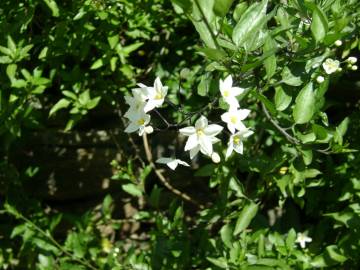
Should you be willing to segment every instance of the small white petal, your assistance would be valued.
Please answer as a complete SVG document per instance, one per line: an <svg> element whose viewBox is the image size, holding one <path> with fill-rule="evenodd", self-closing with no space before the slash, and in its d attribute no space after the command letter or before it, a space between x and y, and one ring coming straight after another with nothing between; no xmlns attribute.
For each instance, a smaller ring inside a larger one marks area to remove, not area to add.
<svg viewBox="0 0 360 270"><path fill-rule="evenodd" d="M189 167L190 165L186 162L178 159L178 163L181 165Z"/></svg>
<svg viewBox="0 0 360 270"><path fill-rule="evenodd" d="M201 116L195 123L195 128L198 129L203 129L208 125L208 121L206 117L205 116Z"/></svg>
<svg viewBox="0 0 360 270"><path fill-rule="evenodd" d="M191 134L193 135L190 135L186 143L185 147L185 151L191 150L192 149L196 147L199 143L198 144L198 139L196 134Z"/></svg>
<svg viewBox="0 0 360 270"><path fill-rule="evenodd" d="M228 89L232 88L232 86L233 82L232 77L231 75L228 75L225 79L223 83L223 87L226 89Z"/></svg>
<svg viewBox="0 0 360 270"><path fill-rule="evenodd" d="M232 154L233 150L233 144L231 143L229 143L228 146L226 153L226 159ZM232 140L231 138L230 140Z"/></svg>
<svg viewBox="0 0 360 270"><path fill-rule="evenodd" d="M190 159L192 159L197 155L200 150L200 146L198 144L198 146L190 150Z"/></svg>
<svg viewBox="0 0 360 270"><path fill-rule="evenodd" d="M223 130L223 127L219 125L215 124L210 124L212 125L207 126L204 130L205 135L208 136L213 136L211 137L215 136Z"/></svg>
<svg viewBox="0 0 360 270"><path fill-rule="evenodd" d="M132 122L127 126L127 128L125 130L126 133L131 133L137 131L139 128L139 126Z"/></svg>
<svg viewBox="0 0 360 270"><path fill-rule="evenodd" d="M236 96L241 95L245 90L245 89L238 87L232 87L231 90L231 95Z"/></svg>
<svg viewBox="0 0 360 270"><path fill-rule="evenodd" d="M153 133L154 130L152 126L146 126L144 130L145 132L145 133L149 134Z"/></svg>
<svg viewBox="0 0 360 270"><path fill-rule="evenodd" d="M247 118L251 111L247 109L240 109L238 112L238 116L240 120L245 120L243 119Z"/></svg>
<svg viewBox="0 0 360 270"><path fill-rule="evenodd" d="M234 144L234 151L240 154L243 154L243 143L241 140L238 144Z"/></svg>
<svg viewBox="0 0 360 270"><path fill-rule="evenodd" d="M170 169L175 170L177 168L178 164L178 162L176 158L175 160L173 160L169 162L166 164Z"/></svg>
<svg viewBox="0 0 360 270"><path fill-rule="evenodd" d="M196 129L193 127L186 127L181 129L180 128L179 132L184 135L187 136L189 136L196 133Z"/></svg>
<svg viewBox="0 0 360 270"><path fill-rule="evenodd" d="M211 156L211 155L213 151L212 143L210 139L209 138L205 136L201 136L199 139L200 145L200 149L202 153L206 155Z"/></svg>
<svg viewBox="0 0 360 270"><path fill-rule="evenodd" d="M162 164L166 164L174 160L175 159L164 157L158 159L157 158L156 163Z"/></svg>

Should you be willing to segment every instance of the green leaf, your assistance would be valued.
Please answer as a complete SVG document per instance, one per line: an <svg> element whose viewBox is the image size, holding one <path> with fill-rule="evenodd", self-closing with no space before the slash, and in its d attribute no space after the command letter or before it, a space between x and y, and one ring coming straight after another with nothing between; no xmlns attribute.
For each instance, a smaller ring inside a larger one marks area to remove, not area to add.
<svg viewBox="0 0 360 270"><path fill-rule="evenodd" d="M6 69L6 73L10 80L12 82L16 80L15 76L17 68L17 65L15 64L11 64L9 65L8 65Z"/></svg>
<svg viewBox="0 0 360 270"><path fill-rule="evenodd" d="M306 123L312 119L314 113L315 99L315 95L313 89L313 84L310 82L301 90L297 97L295 101L295 105L293 111L293 116L296 124L302 124Z"/></svg>
<svg viewBox="0 0 360 270"><path fill-rule="evenodd" d="M220 258L215 258L207 257L205 258L213 264L223 269L228 269L228 265L226 259L222 257Z"/></svg>
<svg viewBox="0 0 360 270"><path fill-rule="evenodd" d="M217 49L209 48L198 48L197 50L204 54L207 57L212 60L218 61L222 61L227 56L225 52Z"/></svg>
<svg viewBox="0 0 360 270"><path fill-rule="evenodd" d="M233 16L233 17L235 21L239 21L239 20L244 13L248 7L248 4L246 2L242 2L238 4L237 4L234 11Z"/></svg>
<svg viewBox="0 0 360 270"><path fill-rule="evenodd" d="M10 49L13 54L15 52L17 48L16 49L16 44L10 35L9 37L8 35L7 40L7 45L8 49Z"/></svg>
<svg viewBox="0 0 360 270"><path fill-rule="evenodd" d="M250 6L241 17L233 30L232 39L237 46L241 47L248 40L250 36L259 31L267 21L266 12L268 0L264 0L260 3L255 3Z"/></svg>
<svg viewBox="0 0 360 270"><path fill-rule="evenodd" d="M117 44L118 44L119 40L119 35L115 35L113 36L109 36L107 39L111 49L114 49Z"/></svg>
<svg viewBox="0 0 360 270"><path fill-rule="evenodd" d="M208 77L205 75L203 75L197 89L197 92L199 96L204 96L208 95L209 91L210 84L211 80L209 81Z"/></svg>
<svg viewBox="0 0 360 270"><path fill-rule="evenodd" d="M312 18L311 29L313 36L317 42L321 42L325 37L328 30L328 22L326 17L324 13L319 6L318 6L314 4L311 5L313 10Z"/></svg>
<svg viewBox="0 0 360 270"><path fill-rule="evenodd" d="M282 82L284 82L286 84L293 86L298 86L302 85L302 81L300 76L295 76L292 72L288 67L284 67L284 68L281 75L282 77Z"/></svg>
<svg viewBox="0 0 360 270"><path fill-rule="evenodd" d="M126 192L134 196L140 197L141 195L142 197L142 190L137 186L131 183L127 184L122 185L122 189Z"/></svg>
<svg viewBox="0 0 360 270"><path fill-rule="evenodd" d="M8 56L11 56L12 52L11 50L5 47L1 46L0 47L0 52Z"/></svg>
<svg viewBox="0 0 360 270"><path fill-rule="evenodd" d="M286 239L286 246L288 251L291 252L294 248L296 237L296 233L294 229L292 228L288 233L288 235Z"/></svg>
<svg viewBox="0 0 360 270"><path fill-rule="evenodd" d="M215 14L221 17L224 17L227 13L229 10L231 6L234 1L235 0L215 0L214 10Z"/></svg>
<svg viewBox="0 0 360 270"><path fill-rule="evenodd" d="M61 109L66 108L69 106L70 102L70 101L64 98L63 98L59 100L51 109L49 113L49 116L53 115L56 112Z"/></svg>
<svg viewBox="0 0 360 270"><path fill-rule="evenodd" d="M258 204L256 204L252 202L250 202L250 203L246 205L240 213L237 221L235 226L234 233L232 234L237 235L248 227L252 220L255 216L257 214L258 208Z"/></svg>
<svg viewBox="0 0 360 270"><path fill-rule="evenodd" d="M90 69L95 70L93 69L97 69L103 66L104 65L103 60L104 59L99 58L101 59L98 59L91 65Z"/></svg>
<svg viewBox="0 0 360 270"><path fill-rule="evenodd" d="M51 11L52 12L52 16L57 17L59 17L59 9L55 0L43 0L49 8Z"/></svg>
<svg viewBox="0 0 360 270"><path fill-rule="evenodd" d="M191 0L171 0L171 2L175 5L179 7L185 12L191 11L190 10L192 6Z"/></svg>
<svg viewBox="0 0 360 270"><path fill-rule="evenodd" d="M329 257L330 258L334 261L338 263L342 263L346 261L348 259L343 255L341 254L339 248L335 245L331 245L326 247L326 252Z"/></svg>
<svg viewBox="0 0 360 270"><path fill-rule="evenodd" d="M275 86L275 97L274 95L275 106L278 111L282 111L286 109L290 104L292 100L292 96L287 94L281 86L277 86L276 88Z"/></svg>
<svg viewBox="0 0 360 270"><path fill-rule="evenodd" d="M274 74L275 74L277 65L276 60L276 58L275 53L264 60L264 65L266 72L268 81ZM266 38L265 42L263 50L264 50L264 53L271 51L276 50L276 43L270 35Z"/></svg>
<svg viewBox="0 0 360 270"><path fill-rule="evenodd" d="M231 249L233 247L232 245L233 239L232 241L232 236L233 230L230 224L226 224L221 228L220 233L220 235L223 242L227 247Z"/></svg>

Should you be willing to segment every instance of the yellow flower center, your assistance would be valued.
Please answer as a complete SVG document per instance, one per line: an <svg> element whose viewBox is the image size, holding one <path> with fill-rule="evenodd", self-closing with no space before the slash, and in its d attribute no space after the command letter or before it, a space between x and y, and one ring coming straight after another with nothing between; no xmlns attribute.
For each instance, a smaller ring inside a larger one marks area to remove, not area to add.
<svg viewBox="0 0 360 270"><path fill-rule="evenodd" d="M241 137L239 136L234 136L233 139L234 144L236 145L240 144L241 140Z"/></svg>
<svg viewBox="0 0 360 270"><path fill-rule="evenodd" d="M230 94L229 90L225 90L223 93L224 98L225 97L229 97Z"/></svg>
<svg viewBox="0 0 360 270"><path fill-rule="evenodd" d="M157 92L155 96L155 99L158 100L163 99L163 96L161 92Z"/></svg>
<svg viewBox="0 0 360 270"><path fill-rule="evenodd" d="M203 136L204 134L203 129L198 129L196 132L198 136Z"/></svg>
<svg viewBox="0 0 360 270"><path fill-rule="evenodd" d="M237 120L237 117L236 116L232 116L230 117L230 121L232 124L236 124Z"/></svg>
<svg viewBox="0 0 360 270"><path fill-rule="evenodd" d="M137 123L139 125L143 125L145 122L146 121L142 118L138 120Z"/></svg>

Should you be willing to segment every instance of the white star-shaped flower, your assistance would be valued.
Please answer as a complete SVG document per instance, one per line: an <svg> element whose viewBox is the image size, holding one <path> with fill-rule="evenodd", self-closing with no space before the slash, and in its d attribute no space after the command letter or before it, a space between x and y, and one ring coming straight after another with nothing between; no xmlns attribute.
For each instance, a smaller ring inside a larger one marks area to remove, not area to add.
<svg viewBox="0 0 360 270"><path fill-rule="evenodd" d="M247 127L241 122L246 118L247 118L250 113L250 110L246 109L239 109L232 107L230 107L229 111L221 115L221 119L226 123L229 130L232 134L234 134L236 130L241 130Z"/></svg>
<svg viewBox="0 0 360 270"><path fill-rule="evenodd" d="M300 244L301 248L305 248L306 246L307 241L308 243L312 242L312 238L308 237L306 234L302 233L298 233L297 236L296 242Z"/></svg>
<svg viewBox="0 0 360 270"><path fill-rule="evenodd" d="M189 167L190 165L186 162L179 159L170 158L166 157L162 157L164 158L160 158L155 162L161 164L166 164L170 169L175 170L179 164L180 165L181 165Z"/></svg>
<svg viewBox="0 0 360 270"><path fill-rule="evenodd" d="M163 86L159 77L157 77L154 83L154 87L146 87L147 91L147 96L148 100L144 108L145 113L150 111L154 109L155 108L161 107L163 103L168 91L168 87L167 86Z"/></svg>
<svg viewBox="0 0 360 270"><path fill-rule="evenodd" d="M147 98L146 95L146 86L139 84L140 88L136 88L132 89L132 96L125 96L125 102L130 106L128 110L123 116L128 118L135 114L140 114L144 113L145 102Z"/></svg>
<svg viewBox="0 0 360 270"><path fill-rule="evenodd" d="M340 65L340 62L338 60L334 60L330 58L329 58L327 59L326 59L324 63L322 65L324 69L327 74L331 74L337 71Z"/></svg>
<svg viewBox="0 0 360 270"><path fill-rule="evenodd" d="M227 150L226 153L226 158L228 158L232 153L234 151L240 154L243 154L243 143L244 139L245 139L253 134L254 132L245 127L245 128L230 136L230 137Z"/></svg>
<svg viewBox="0 0 360 270"><path fill-rule="evenodd" d="M125 130L126 133L131 133L137 131L138 131L139 136L141 136L145 133L149 134L153 132L153 129L149 124L151 118L150 115L144 113L140 114L136 113L137 114L129 115L130 124L128 126Z"/></svg>
<svg viewBox="0 0 360 270"><path fill-rule="evenodd" d="M191 127L186 127L179 130L181 134L189 137L186 143L185 147L185 151L190 151L190 157L191 159L200 151L207 156L211 156L213 152L213 144L219 141L219 139L215 137L218 134L223 130L222 126L216 124L212 124L208 125L208 121L205 116L201 116L196 122L195 127L189 126Z"/></svg>
<svg viewBox="0 0 360 270"><path fill-rule="evenodd" d="M233 107L237 108L240 106L236 97L244 92L244 89L243 89L239 87L233 87L232 85L233 83L232 76L230 75L226 77L224 81L220 79L219 84L220 91L222 96L226 103L228 103L230 107Z"/></svg>

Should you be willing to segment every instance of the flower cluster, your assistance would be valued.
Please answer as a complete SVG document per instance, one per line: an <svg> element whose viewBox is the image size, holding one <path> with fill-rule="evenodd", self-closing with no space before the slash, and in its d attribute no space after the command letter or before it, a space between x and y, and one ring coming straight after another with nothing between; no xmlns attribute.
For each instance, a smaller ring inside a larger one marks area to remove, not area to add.
<svg viewBox="0 0 360 270"><path fill-rule="evenodd" d="M130 107L124 116L129 119L130 123L125 130L126 133L136 132L140 135L152 133L153 129L150 124L151 117L148 113L153 109L161 107L164 101L169 87L163 86L159 78L156 78L153 87L149 87L142 84L138 84L138 88L132 89L132 96L126 96L125 101ZM242 88L233 86L233 80L230 74L225 80L219 80L219 89L222 97L229 107L228 111L221 115L221 120L226 124L230 134L226 156L227 159L234 151L240 154L243 154L243 141L254 132L247 128L243 122L250 114L250 110L246 109L241 109L237 97L245 91ZM188 137L184 150L189 152L191 160L200 152L210 158L216 163L220 162L220 157L218 153L214 151L213 145L221 140L215 136L223 131L224 127L217 124L211 124L204 115L200 115L194 126L183 127L179 130L180 134ZM158 163L165 164L170 168L174 170L178 165L189 166L187 163L178 159L164 157L157 160Z"/></svg>
<svg viewBox="0 0 360 270"><path fill-rule="evenodd" d="M141 136L145 133L149 134L153 132L153 128L149 125L151 117L147 113L152 110L156 108L161 107L164 101L165 97L167 93L168 87L162 85L160 78L156 77L153 87L149 87L142 84L138 84L139 88L132 89L132 96L126 96L125 99L126 102L130 107L124 116L130 120L130 124L128 126L125 130L125 132L130 133L138 131L138 134Z"/></svg>

